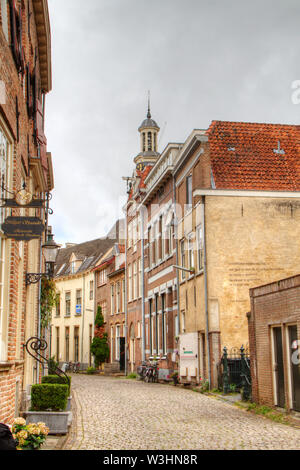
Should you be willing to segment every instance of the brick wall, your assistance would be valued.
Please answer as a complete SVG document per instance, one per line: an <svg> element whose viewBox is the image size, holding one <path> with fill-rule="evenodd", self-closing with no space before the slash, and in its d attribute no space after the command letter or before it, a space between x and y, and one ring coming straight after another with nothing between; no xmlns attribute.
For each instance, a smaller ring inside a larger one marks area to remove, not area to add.
<svg viewBox="0 0 300 470"><path fill-rule="evenodd" d="M300 341L300 275L290 278L250 290L251 306L251 311L248 315L249 341L251 360L252 392L253 401L262 404L270 406L274 406L276 399L276 395L274 381L274 362L272 356L272 327L281 327L282 331L283 345L284 380L285 384L284 390L286 407L290 410L291 406L290 399L289 356L286 340L286 330L289 325L297 324L298 338Z"/></svg>

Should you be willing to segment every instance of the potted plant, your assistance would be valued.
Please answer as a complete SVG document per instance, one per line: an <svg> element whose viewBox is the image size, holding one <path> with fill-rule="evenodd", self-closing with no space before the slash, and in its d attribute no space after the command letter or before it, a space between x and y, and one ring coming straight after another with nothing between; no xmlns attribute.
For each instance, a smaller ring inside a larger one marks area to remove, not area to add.
<svg viewBox="0 0 300 470"><path fill-rule="evenodd" d="M26 412L26 417L27 423L35 423L44 422L49 429L49 434L67 434L69 425L71 420L71 412L66 410L68 395L69 397L69 386L66 384L45 383L41 384L32 385L31 392L31 407L30 411Z"/></svg>
<svg viewBox="0 0 300 470"><path fill-rule="evenodd" d="M48 375L43 377L42 378L42 384L46 383L59 384L67 384L69 388L68 399L66 410L66 411L70 411L71 409L71 398L72 400L71 391L71 377L69 376Z"/></svg>
<svg viewBox="0 0 300 470"><path fill-rule="evenodd" d="M179 380L178 371L174 371L171 375L171 379L172 379L175 386L179 383Z"/></svg>
<svg viewBox="0 0 300 470"><path fill-rule="evenodd" d="M43 422L33 423L26 424L26 420L22 418L18 418L14 420L12 428L12 433L17 445L17 450L39 450L46 440L49 430L47 426Z"/></svg>

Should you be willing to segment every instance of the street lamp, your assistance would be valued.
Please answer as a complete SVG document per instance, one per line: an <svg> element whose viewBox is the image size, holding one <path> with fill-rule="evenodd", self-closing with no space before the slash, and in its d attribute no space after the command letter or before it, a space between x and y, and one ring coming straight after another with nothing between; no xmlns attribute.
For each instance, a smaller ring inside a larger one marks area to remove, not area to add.
<svg viewBox="0 0 300 470"><path fill-rule="evenodd" d="M26 273L26 285L35 284L39 282L41 278L46 277L50 279L54 277L54 267L58 252L60 247L54 240L54 235L49 232L47 241L43 246L42 244L42 249L45 260L46 269L46 273Z"/></svg>

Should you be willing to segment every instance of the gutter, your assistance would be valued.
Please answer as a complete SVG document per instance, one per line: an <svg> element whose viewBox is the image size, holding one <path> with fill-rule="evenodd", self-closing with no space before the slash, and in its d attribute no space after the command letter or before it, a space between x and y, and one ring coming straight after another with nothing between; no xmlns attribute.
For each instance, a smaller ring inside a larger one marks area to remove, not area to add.
<svg viewBox="0 0 300 470"><path fill-rule="evenodd" d="M204 279L205 301L205 329L206 343L207 359L208 373L209 389L211 389L211 366L210 355L209 332L209 327L208 304L208 292L207 269L207 260L206 239L206 235L205 212L205 196L202 197L203 211L203 240L204 262Z"/></svg>

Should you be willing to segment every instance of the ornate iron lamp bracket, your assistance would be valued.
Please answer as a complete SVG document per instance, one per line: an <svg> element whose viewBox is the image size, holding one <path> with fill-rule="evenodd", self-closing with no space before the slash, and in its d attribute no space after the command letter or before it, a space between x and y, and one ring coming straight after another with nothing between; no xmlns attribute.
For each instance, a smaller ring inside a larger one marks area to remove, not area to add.
<svg viewBox="0 0 300 470"><path fill-rule="evenodd" d="M35 284L36 284L44 277L49 278L49 275L46 273L27 273L26 276L26 285Z"/></svg>
<svg viewBox="0 0 300 470"><path fill-rule="evenodd" d="M47 342L43 339L36 337L31 337L24 345L25 348L29 355L39 362L39 363L43 365L47 364L49 368L49 363L50 361L40 352L46 350L48 346ZM70 386L70 380L63 370L62 371L59 367L55 366L54 373L59 377L60 377L64 376L66 379L69 386Z"/></svg>

